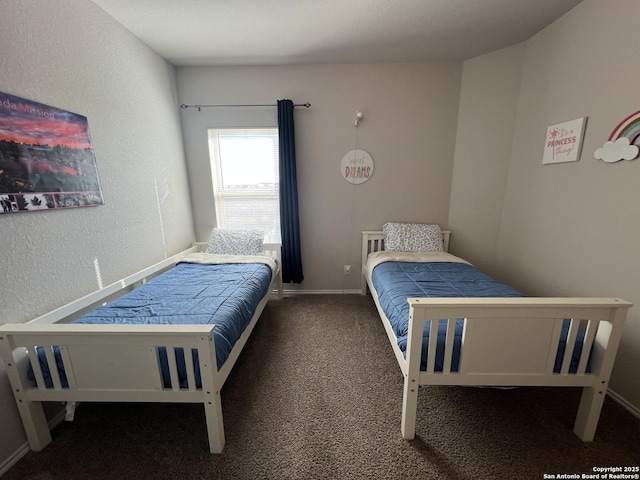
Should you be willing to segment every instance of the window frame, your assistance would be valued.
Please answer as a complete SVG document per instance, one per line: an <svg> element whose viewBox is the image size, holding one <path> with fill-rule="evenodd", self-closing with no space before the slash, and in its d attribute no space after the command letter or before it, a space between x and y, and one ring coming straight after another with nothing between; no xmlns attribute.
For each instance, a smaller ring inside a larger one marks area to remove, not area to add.
<svg viewBox="0 0 640 480"><path fill-rule="evenodd" d="M265 231L265 242L272 243L281 243L280 223L279 190L278 127L255 127L227 128L207 128L207 134L212 180L216 226L220 228L249 229L255 229ZM224 160L221 145L221 137L231 137L244 137L269 138L271 142L271 152L273 156L273 170L275 183L250 184L246 185L263 185L259 187L224 185ZM259 217L250 215L236 215L237 221L230 221L230 212L232 208L241 209L240 204L242 200L255 200L265 206L262 210L270 212L262 217L271 215L273 222L259 221ZM266 206L269 201L277 203L275 208Z"/></svg>

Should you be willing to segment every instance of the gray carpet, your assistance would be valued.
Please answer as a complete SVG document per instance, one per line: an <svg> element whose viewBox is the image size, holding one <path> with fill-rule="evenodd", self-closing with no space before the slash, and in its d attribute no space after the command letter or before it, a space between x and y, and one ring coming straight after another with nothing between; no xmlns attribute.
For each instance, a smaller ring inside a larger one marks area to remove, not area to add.
<svg viewBox="0 0 640 480"><path fill-rule="evenodd" d="M226 444L223 455L209 455L202 406L163 404L83 404L77 408L75 422L64 422L53 430L53 442L40 453L30 452L5 474L6 480L91 479L542 479L544 474L590 473L595 466L640 465L640 421L607 397L594 443L583 443L571 432L580 394L579 389L549 388L522 388L507 390L454 387L423 387L420 392L415 441L403 441L400 434L402 376L371 298L354 295L306 295L270 302L222 391Z"/></svg>

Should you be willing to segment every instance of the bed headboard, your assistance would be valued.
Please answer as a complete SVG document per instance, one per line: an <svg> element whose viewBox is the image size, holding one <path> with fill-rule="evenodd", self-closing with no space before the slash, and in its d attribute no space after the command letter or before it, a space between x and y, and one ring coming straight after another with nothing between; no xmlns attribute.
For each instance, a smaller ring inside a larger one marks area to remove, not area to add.
<svg viewBox="0 0 640 480"><path fill-rule="evenodd" d="M367 258L370 253L384 250L384 236L382 231L362 231L362 251L361 264L363 271L366 264ZM443 247L445 252L449 252L449 243L451 232L450 230L442 230L443 242ZM363 278L363 288L366 292L366 283Z"/></svg>
<svg viewBox="0 0 640 480"><path fill-rule="evenodd" d="M368 254L379 251L384 250L384 236L382 231L362 231L362 265L364 266ZM449 243L451 232L450 230L442 230L443 242L443 247L445 252L449 252Z"/></svg>

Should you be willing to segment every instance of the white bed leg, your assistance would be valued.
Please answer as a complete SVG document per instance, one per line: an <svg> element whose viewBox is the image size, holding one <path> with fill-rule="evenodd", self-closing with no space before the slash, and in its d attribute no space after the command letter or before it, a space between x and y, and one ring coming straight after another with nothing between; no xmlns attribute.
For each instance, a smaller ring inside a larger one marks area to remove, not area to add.
<svg viewBox="0 0 640 480"><path fill-rule="evenodd" d="M42 406L40 402L25 401L21 399L17 399L18 408L30 447L34 451L39 452L52 441L51 435L48 424Z"/></svg>
<svg viewBox="0 0 640 480"><path fill-rule="evenodd" d="M417 382L413 381L406 377L405 378L403 393L402 421L401 425L402 437L406 440L411 440L415 438L415 428L417 408L418 386Z"/></svg>
<svg viewBox="0 0 640 480"><path fill-rule="evenodd" d="M606 390L605 388L584 387L574 426L574 433L585 442L593 441L595 434L601 411L604 401Z"/></svg>
<svg viewBox="0 0 640 480"><path fill-rule="evenodd" d="M207 428L210 449L210 453L221 454L224 447L225 439L223 420L221 399L219 390L215 394L210 396L208 401L204 403L205 413Z"/></svg>
<svg viewBox="0 0 640 480"><path fill-rule="evenodd" d="M16 403L30 447L34 451L40 451L52 441L51 435L48 424L41 402L30 401L25 394L27 388L26 371L28 361L28 357L25 349L16 349L14 353L14 347L8 335L0 335L0 352L7 368L7 373L16 402ZM24 375L20 375L20 371L25 371Z"/></svg>

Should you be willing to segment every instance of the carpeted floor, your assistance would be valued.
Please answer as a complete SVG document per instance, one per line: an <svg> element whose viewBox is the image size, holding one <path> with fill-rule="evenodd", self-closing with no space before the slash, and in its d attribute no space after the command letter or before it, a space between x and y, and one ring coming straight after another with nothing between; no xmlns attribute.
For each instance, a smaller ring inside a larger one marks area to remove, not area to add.
<svg viewBox="0 0 640 480"><path fill-rule="evenodd" d="M402 376L371 298L357 295L304 295L270 302L222 391L226 442L222 455L209 455L202 406L171 404L83 404L77 408L75 422L64 422L53 430L53 442L40 453L30 452L5 474L6 480L93 479L491 479L541 479L546 474L588 474L597 466L636 466L640 464L640 421L609 398L605 401L595 442L583 443L571 432L580 394L579 389L549 388L522 388L506 390L454 387L421 387L415 441L403 441L400 432Z"/></svg>

